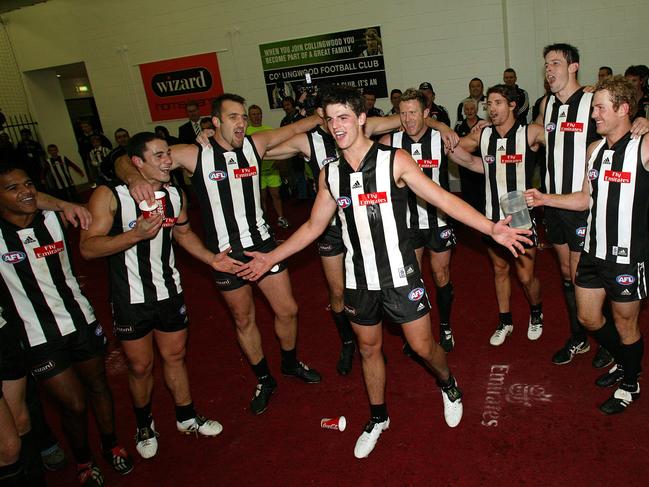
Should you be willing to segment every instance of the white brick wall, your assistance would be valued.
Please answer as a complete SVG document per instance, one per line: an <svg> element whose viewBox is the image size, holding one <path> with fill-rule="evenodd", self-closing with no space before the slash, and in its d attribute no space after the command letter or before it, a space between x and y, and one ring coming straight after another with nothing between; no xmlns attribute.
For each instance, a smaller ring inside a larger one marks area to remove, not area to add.
<svg viewBox="0 0 649 487"><path fill-rule="evenodd" d="M225 90L239 93L265 108L265 123L277 125L284 112L267 108L258 44L267 42L378 24L382 29L389 87L407 88L428 80L435 86L438 102L447 107L452 115L457 104L467 93L468 80L475 75L481 77L487 86L501 81L507 52L512 66L517 70L520 85L527 89L532 101L542 92L542 47L549 42L571 42L580 48L582 54L581 81L587 83L594 82L598 65L608 64L621 73L629 64L648 64L649 38L646 34L649 4L646 0L506 0L508 45L503 34L503 4L496 0L358 0L301 1L295 0L187 0L180 2L173 0L51 0L46 3L15 11L6 16L18 63L22 71L84 61L105 129L109 134L120 125L134 131L152 127L136 63L225 49L219 58ZM379 100L379 105L388 108L388 100ZM168 123L174 130L179 123ZM5 46L0 38L0 52Z"/></svg>
<svg viewBox="0 0 649 487"><path fill-rule="evenodd" d="M20 74L14 58L9 37L4 25L0 22L0 107L3 113L8 116L27 113L27 104Z"/></svg>

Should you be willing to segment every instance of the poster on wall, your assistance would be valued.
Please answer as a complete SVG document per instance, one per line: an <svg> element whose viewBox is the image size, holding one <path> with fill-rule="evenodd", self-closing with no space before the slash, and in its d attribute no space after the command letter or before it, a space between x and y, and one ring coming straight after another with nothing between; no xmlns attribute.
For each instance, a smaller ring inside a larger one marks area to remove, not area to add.
<svg viewBox="0 0 649 487"><path fill-rule="evenodd" d="M387 97L387 87L380 26L371 27L276 42L259 45L269 104L270 108L281 108L282 99L287 96L291 96L297 100L304 94L317 90L317 86L325 84L346 84L362 89L372 89L378 98Z"/></svg>
<svg viewBox="0 0 649 487"><path fill-rule="evenodd" d="M185 106L188 101L193 101L197 102L202 116L210 116L212 99L223 93L222 83L216 53L203 54L159 61L139 65L148 103L152 121L160 121L186 118Z"/></svg>

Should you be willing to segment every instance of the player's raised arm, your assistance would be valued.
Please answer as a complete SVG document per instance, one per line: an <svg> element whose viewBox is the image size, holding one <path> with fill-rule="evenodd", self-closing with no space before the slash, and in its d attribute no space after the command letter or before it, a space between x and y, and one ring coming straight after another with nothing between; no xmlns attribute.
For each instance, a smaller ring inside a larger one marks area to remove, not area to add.
<svg viewBox="0 0 649 487"><path fill-rule="evenodd" d="M306 132L316 127L321 122L321 118L317 115L312 115L305 118L276 129L256 133L251 136L260 157L264 158L269 149L280 144L285 141L298 134Z"/></svg>

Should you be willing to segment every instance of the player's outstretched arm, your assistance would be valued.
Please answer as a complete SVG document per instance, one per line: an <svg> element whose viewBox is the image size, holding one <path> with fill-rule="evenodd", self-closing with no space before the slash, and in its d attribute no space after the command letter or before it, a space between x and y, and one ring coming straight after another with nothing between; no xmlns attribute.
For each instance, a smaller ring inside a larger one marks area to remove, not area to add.
<svg viewBox="0 0 649 487"><path fill-rule="evenodd" d="M297 134L304 133L316 127L322 120L318 115L312 115L310 116L279 128L255 133L251 137L255 144L259 155L262 159L266 157L266 153L269 149L286 141Z"/></svg>
<svg viewBox="0 0 649 487"><path fill-rule="evenodd" d="M241 262L229 257L230 247L216 254L205 247L202 241L195 233L191 227L187 212L187 200L186 195L182 191L183 205L176 224L173 230L174 240L192 256L202 262L210 266L217 271L234 274L239 270Z"/></svg>
<svg viewBox="0 0 649 487"><path fill-rule="evenodd" d="M64 221L76 228L79 224L82 229L87 229L92 221L92 217L89 211L82 205L61 200L43 192L39 192L37 195L37 207L41 210L48 210L60 212Z"/></svg>
<svg viewBox="0 0 649 487"><path fill-rule="evenodd" d="M484 174L484 166L480 157L474 156L465 150L459 145L452 151L448 151L448 157L456 163L474 172Z"/></svg>
<svg viewBox="0 0 649 487"><path fill-rule="evenodd" d="M411 157L404 150L399 150L395 156L394 173L395 181L405 183L414 192L422 198L446 212L450 216L483 233L490 236L499 243L509 249L513 254L524 253L522 243L533 244L526 236L531 234L531 230L515 229L508 226L509 218L496 224L486 218L463 200L446 191L425 176Z"/></svg>
<svg viewBox="0 0 649 487"><path fill-rule="evenodd" d="M528 207L534 207L545 206L576 211L583 211L588 209L590 200L588 171L589 172L587 165L585 175L581 191L568 194L545 194L534 188L529 189L525 191L525 196ZM596 147L602 142L597 141L590 144L587 150L586 159L588 161Z"/></svg>
<svg viewBox="0 0 649 487"><path fill-rule="evenodd" d="M265 157L271 160L285 160L303 153L306 157L310 157L310 148L307 135L303 133L299 134L295 135L286 141L272 148L267 151Z"/></svg>
<svg viewBox="0 0 649 487"><path fill-rule="evenodd" d="M319 187L309 220L294 232L290 238L269 253L247 252L245 253L254 259L243 265L237 275L248 280L257 280L275 265L301 250L315 240L325 230L337 208L336 203L326 188L325 177L325 171L321 171L319 182Z"/></svg>

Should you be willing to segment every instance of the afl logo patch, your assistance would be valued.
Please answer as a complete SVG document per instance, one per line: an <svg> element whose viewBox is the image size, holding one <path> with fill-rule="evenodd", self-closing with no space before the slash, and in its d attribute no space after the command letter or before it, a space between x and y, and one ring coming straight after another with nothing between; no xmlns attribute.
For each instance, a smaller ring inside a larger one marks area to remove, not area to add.
<svg viewBox="0 0 649 487"><path fill-rule="evenodd" d="M2 255L2 260L7 263L12 264L16 264L26 259L26 255L24 252L18 251L11 251Z"/></svg>
<svg viewBox="0 0 649 487"><path fill-rule="evenodd" d="M593 168L594 169L589 170L588 175L590 181L592 181L598 178L599 174L598 170Z"/></svg>
<svg viewBox="0 0 649 487"><path fill-rule="evenodd" d="M616 278L616 282L621 285L626 286L632 285L635 281L635 277L631 275L627 274L622 274L624 275L618 275Z"/></svg>
<svg viewBox="0 0 649 487"><path fill-rule="evenodd" d="M219 170L215 171L212 171L208 176L210 180L215 181L219 181L223 180L227 178L227 174L223 171Z"/></svg>
<svg viewBox="0 0 649 487"><path fill-rule="evenodd" d="M185 316L187 312L186 310L186 306L184 303L179 309L179 313L181 316Z"/></svg>
<svg viewBox="0 0 649 487"><path fill-rule="evenodd" d="M578 237L585 237L586 235L587 227L578 227L575 232Z"/></svg>
<svg viewBox="0 0 649 487"><path fill-rule="evenodd" d="M488 155L484 156L484 162L488 164L493 164L495 161L495 156L491 155Z"/></svg>
<svg viewBox="0 0 649 487"><path fill-rule="evenodd" d="M425 292L424 288L419 287L421 288L416 288L411 291L408 295L408 299L411 301L419 301L424 296Z"/></svg>
<svg viewBox="0 0 649 487"><path fill-rule="evenodd" d="M100 337L104 335L104 332L102 327L99 323L96 327L94 332L97 337Z"/></svg>
<svg viewBox="0 0 649 487"><path fill-rule="evenodd" d="M133 228L136 226L136 220L134 220L128 223L128 227L132 229Z"/></svg>
<svg viewBox="0 0 649 487"><path fill-rule="evenodd" d="M339 197L337 200L337 202L338 206L344 209L345 208L349 207L352 203L351 199L348 197Z"/></svg>
<svg viewBox="0 0 649 487"><path fill-rule="evenodd" d="M547 133L553 132L556 128L556 124L552 122L546 124L545 129Z"/></svg>
<svg viewBox="0 0 649 487"><path fill-rule="evenodd" d="M440 238L444 239L448 239L451 238L452 234L452 230L450 229L444 229L440 234Z"/></svg>

